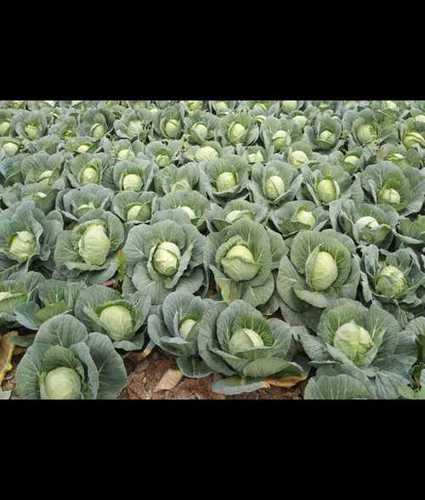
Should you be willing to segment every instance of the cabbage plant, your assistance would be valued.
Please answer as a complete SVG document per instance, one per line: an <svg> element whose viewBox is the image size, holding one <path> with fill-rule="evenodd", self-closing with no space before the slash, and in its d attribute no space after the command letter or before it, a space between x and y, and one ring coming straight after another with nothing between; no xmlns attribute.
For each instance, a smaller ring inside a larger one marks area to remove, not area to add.
<svg viewBox="0 0 425 500"><path fill-rule="evenodd" d="M37 288L35 293L28 297L28 300L22 302L16 305L15 315L17 323L28 329L37 331L43 323L55 316L66 313L73 314L76 301L80 292L85 286L84 282L78 281L74 282L51 279L40 279L37 275L36 284Z"/></svg>
<svg viewBox="0 0 425 500"><path fill-rule="evenodd" d="M272 270L278 267L279 260L288 251L281 236L270 229L266 229L259 223L245 219L241 219L218 232L209 234L205 248L204 264L207 273L209 269L213 273L215 286L221 297L227 304L239 298L254 306L265 304L273 294L275 286Z"/></svg>
<svg viewBox="0 0 425 500"><path fill-rule="evenodd" d="M342 129L341 121L337 117L323 116L318 116L312 126L306 126L304 133L306 138L311 143L314 150L329 152L338 148L343 144L343 140L341 139Z"/></svg>
<svg viewBox="0 0 425 500"><path fill-rule="evenodd" d="M160 195L161 195L171 192L186 191L196 190L199 186L201 171L200 163L194 162L190 162L180 167L176 167L175 165L171 165L160 170L160 172L155 175L154 180L155 191Z"/></svg>
<svg viewBox="0 0 425 500"><path fill-rule="evenodd" d="M16 375L16 391L19 398L35 400L59 400L116 399L126 384L127 378L124 363L108 337L97 332L89 333L84 325L73 317L67 314L63 314L50 319L41 326L35 338L33 345L27 350L18 367Z"/></svg>
<svg viewBox="0 0 425 500"><path fill-rule="evenodd" d="M111 207L111 202L114 192L110 189L100 185L94 184L88 184L77 188L61 191L56 198L56 207L66 219L73 222L77 221L88 212L94 209L100 209L107 210Z"/></svg>
<svg viewBox="0 0 425 500"><path fill-rule="evenodd" d="M159 200L159 208L162 210L166 210L179 208L185 211L188 215L192 224L194 224L198 229L202 229L205 226L206 214L210 207L210 201L203 195L196 191L185 192L183 191L178 191L173 193L168 193Z"/></svg>
<svg viewBox="0 0 425 500"><path fill-rule="evenodd" d="M146 157L153 161L157 166L157 167L161 169L170 165L175 164L178 160L181 153L182 147L182 142L178 140L170 140L166 142L162 141L153 141L148 144L145 149L145 153Z"/></svg>
<svg viewBox="0 0 425 500"><path fill-rule="evenodd" d="M388 161L384 161L376 164L368 165L360 175L362 186L374 204L387 204L391 206L399 213L405 215L409 215L420 211L423 205L425 193L425 176L421 170L411 167L406 167L402 169L393 163Z"/></svg>
<svg viewBox="0 0 425 500"><path fill-rule="evenodd" d="M199 355L198 338L203 329L209 332L214 330L217 316L225 307L222 303L209 299L203 299L186 292L176 291L167 296L157 313L150 316L148 320L148 333L152 342L162 350L176 357L176 362L179 369L185 376L192 378L203 378L214 372Z"/></svg>
<svg viewBox="0 0 425 500"><path fill-rule="evenodd" d="M15 272L26 272L32 270L47 268L52 264L52 257L58 235L63 229L63 219L57 211L50 212L47 216L30 201L23 201L18 204L0 212L0 278L4 279L9 275Z"/></svg>
<svg viewBox="0 0 425 500"><path fill-rule="evenodd" d="M304 188L302 193L304 197L311 199L318 205L326 206L339 199L352 198L357 201L362 201L364 197L359 178L352 181L351 175L338 165L330 163L317 163L309 167L305 166L301 169L303 176L303 182Z"/></svg>
<svg viewBox="0 0 425 500"><path fill-rule="evenodd" d="M154 116L150 110L144 109L140 109L136 110L132 109L128 109L120 118L114 121L113 126L116 134L119 138L131 140L132 141L136 139L143 141L146 139L152 128Z"/></svg>
<svg viewBox="0 0 425 500"><path fill-rule="evenodd" d="M179 139L183 135L184 127L182 108L178 105L172 105L161 110L154 116L153 125L154 130L158 138L167 139Z"/></svg>
<svg viewBox="0 0 425 500"><path fill-rule="evenodd" d="M265 165L257 164L253 166L249 186L253 198L256 203L264 205L271 209L275 209L294 199L301 186L303 179L299 172L290 165L280 160L272 160Z"/></svg>
<svg viewBox="0 0 425 500"><path fill-rule="evenodd" d="M75 188L89 184L102 184L104 174L109 165L109 158L103 153L82 153L74 158L69 162L67 176L71 186Z"/></svg>
<svg viewBox="0 0 425 500"><path fill-rule="evenodd" d="M356 301L342 298L323 312L317 327L317 337L305 331L299 332L299 338L304 350L311 360L312 365L318 368L317 376L345 374L359 381L374 399L396 399L398 395L398 387L409 382L409 373L416 359L416 349L415 340L412 335L407 335L393 316L375 303L368 308ZM336 389L339 383L337 379L333 381ZM358 383L352 389L358 390Z"/></svg>
<svg viewBox="0 0 425 500"><path fill-rule="evenodd" d="M247 164L236 155L230 155L219 159L206 162L202 165L200 181L200 192L218 204L223 204L232 199L244 197L249 193L247 191L249 179L249 168Z"/></svg>
<svg viewBox="0 0 425 500"><path fill-rule="evenodd" d="M150 225L142 224L133 227L129 232L124 251L127 261L127 278L124 284L129 294L132 289L149 292L153 305L160 304L168 294L174 291L186 291L190 293L196 293L204 284L204 272L202 266L203 251L206 238L190 223L182 224L172 220L162 220Z"/></svg>
<svg viewBox="0 0 425 500"><path fill-rule="evenodd" d="M355 299L360 277L359 263L354 242L347 236L330 229L319 231L304 230L297 233L291 244L290 253L281 259L276 282L276 290L281 301L280 306L282 314L291 324L303 324L314 328L323 310L333 304L340 297Z"/></svg>
<svg viewBox="0 0 425 500"><path fill-rule="evenodd" d="M156 193L151 191L138 192L128 191L116 193L113 199L112 206L113 211L126 225L130 227L136 224L147 223L150 221L152 216L158 208L158 197Z"/></svg>
<svg viewBox="0 0 425 500"><path fill-rule="evenodd" d="M399 221L399 216L395 209L391 206L386 204L380 205L375 205L367 203L357 203L352 200L344 200L340 203L332 204L329 208L329 214L332 225L335 230L339 230L341 228L343 232L351 237L358 245L368 245L373 244L382 248L389 248L393 241L396 228Z"/></svg>
<svg viewBox="0 0 425 500"><path fill-rule="evenodd" d="M362 248L361 271L362 294L365 303L378 302L396 316L402 324L413 318L414 313L419 313L423 310L425 290L425 274L423 270L423 264L411 248L401 248L395 252L379 249L374 245Z"/></svg>
<svg viewBox="0 0 425 500"><path fill-rule="evenodd" d="M274 153L282 153L286 151L293 142L298 141L303 137L300 129L294 121L286 118L277 118L272 116L265 119L261 125L260 130L260 135L266 149L272 149Z"/></svg>
<svg viewBox="0 0 425 500"><path fill-rule="evenodd" d="M112 278L118 270L120 263L118 252L124 243L125 235L124 227L118 217L101 209L94 209L82 216L73 228L62 232L58 238L54 254L57 278L81 279L89 283L98 283Z"/></svg>
<svg viewBox="0 0 425 500"><path fill-rule="evenodd" d="M294 353L294 334L299 329L290 327L285 322L276 318L265 319L259 311L242 300L236 300L221 311L217 318L215 328L203 328L198 335L199 352L202 358L211 369L226 377L212 384L213 391L228 395L239 394L245 392L251 392L265 387L265 380L270 379L284 380L289 378L301 380L306 377L303 367L293 361Z"/></svg>
<svg viewBox="0 0 425 500"><path fill-rule="evenodd" d="M46 113L42 111L33 111L23 110L15 113L11 121L11 129L21 138L28 141L32 141L37 139L46 134L47 126Z"/></svg>
<svg viewBox="0 0 425 500"><path fill-rule="evenodd" d="M155 166L151 161L140 158L137 158L131 161L127 160L120 161L109 167L105 172L103 183L116 191L121 191L136 192L147 191L150 189L155 173Z"/></svg>
<svg viewBox="0 0 425 500"><path fill-rule="evenodd" d="M322 207L317 205L313 202L308 200L297 200L293 201L289 201L285 203L271 214L271 221L275 227L282 235L285 239L293 237L299 232L303 230L312 230L319 231L325 227L329 221L329 213Z"/></svg>
<svg viewBox="0 0 425 500"><path fill-rule="evenodd" d="M266 206L240 199L228 201L223 208L216 204L212 203L206 215L208 228L210 232L220 231L220 230L225 228L240 220L247 220L264 223L268 215L268 210Z"/></svg>
<svg viewBox="0 0 425 500"><path fill-rule="evenodd" d="M223 144L228 145L233 145L242 144L246 146L256 142L259 136L259 127L255 120L247 113L242 112L240 113L230 113L220 121L220 127L217 131L217 138L221 139Z"/></svg>
<svg viewBox="0 0 425 500"><path fill-rule="evenodd" d="M34 299L38 292L39 287L44 282L44 277L39 273L30 271L23 274L11 274L8 279L0 281L0 325L3 326L7 325L12 326L18 322L17 317L17 310L20 305L25 305Z"/></svg>
<svg viewBox="0 0 425 500"><path fill-rule="evenodd" d="M111 339L115 348L127 351L141 350L144 346L146 325L151 305L150 296L144 292L136 292L128 296L122 296L120 292L102 285L93 285L81 291L75 305L75 316L86 325L88 329L108 335Z"/></svg>

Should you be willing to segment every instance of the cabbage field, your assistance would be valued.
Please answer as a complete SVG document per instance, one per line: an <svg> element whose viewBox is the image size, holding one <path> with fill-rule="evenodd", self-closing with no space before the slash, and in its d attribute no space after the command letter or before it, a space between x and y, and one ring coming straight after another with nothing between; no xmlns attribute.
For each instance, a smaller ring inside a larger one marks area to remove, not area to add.
<svg viewBox="0 0 425 500"><path fill-rule="evenodd" d="M74 101L0 101L0 399L328 399L425 399L425 101L246 101L147 101Z"/></svg>

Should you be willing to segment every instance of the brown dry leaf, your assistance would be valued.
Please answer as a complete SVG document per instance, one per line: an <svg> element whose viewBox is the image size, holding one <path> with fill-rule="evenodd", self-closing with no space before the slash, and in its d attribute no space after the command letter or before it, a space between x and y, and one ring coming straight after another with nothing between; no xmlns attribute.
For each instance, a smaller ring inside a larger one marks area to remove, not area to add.
<svg viewBox="0 0 425 500"><path fill-rule="evenodd" d="M19 333L15 331L12 331L0 336L0 386L3 381L6 374L13 369L12 358L15 346L11 341L12 337Z"/></svg>
<svg viewBox="0 0 425 500"><path fill-rule="evenodd" d="M307 375L306 374L301 376L296 377L296 376L281 378L283 379L267 379L266 382L269 386L274 386L284 388L290 388L307 379Z"/></svg>
<svg viewBox="0 0 425 500"><path fill-rule="evenodd" d="M164 374L159 382L154 389L153 392L157 392L165 390L173 390L183 377L183 374L178 370L168 369Z"/></svg>

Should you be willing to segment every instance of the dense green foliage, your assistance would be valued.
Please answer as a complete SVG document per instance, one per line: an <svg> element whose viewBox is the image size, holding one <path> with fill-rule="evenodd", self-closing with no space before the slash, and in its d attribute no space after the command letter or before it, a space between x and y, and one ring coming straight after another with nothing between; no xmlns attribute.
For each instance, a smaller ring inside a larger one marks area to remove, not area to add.
<svg viewBox="0 0 425 500"><path fill-rule="evenodd" d="M307 380L305 399L418 399L425 390L424 360L425 318L425 102L419 101L0 101L0 331L21 327L36 334L18 367L16 397L34 399L116 399L127 382L122 356L153 346L176 358L177 366L186 377L198 378L218 374L212 390L225 394L255 391L273 383L285 387Z"/></svg>

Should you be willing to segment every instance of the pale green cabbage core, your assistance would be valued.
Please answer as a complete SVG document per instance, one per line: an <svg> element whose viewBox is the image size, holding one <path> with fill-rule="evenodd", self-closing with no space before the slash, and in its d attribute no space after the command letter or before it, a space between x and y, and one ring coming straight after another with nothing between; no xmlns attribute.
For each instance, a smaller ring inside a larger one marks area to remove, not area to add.
<svg viewBox="0 0 425 500"><path fill-rule="evenodd" d="M148 203L144 204L138 204L131 207L127 212L127 221L145 221L149 219L151 215L151 209L150 205Z"/></svg>
<svg viewBox="0 0 425 500"><path fill-rule="evenodd" d="M165 241L158 245L153 257L153 263L154 267L159 274L166 276L173 276L177 272L181 258L181 254L180 250L177 245L169 241Z"/></svg>
<svg viewBox="0 0 425 500"><path fill-rule="evenodd" d="M85 153L90 149L90 145L86 144L82 144L77 148L77 152L80 153Z"/></svg>
<svg viewBox="0 0 425 500"><path fill-rule="evenodd" d="M415 121L421 123L425 123L425 115L421 114L420 115L416 115L415 117Z"/></svg>
<svg viewBox="0 0 425 500"><path fill-rule="evenodd" d="M217 113L226 113L228 110L229 109L227 103L224 101L219 101L215 103L215 108Z"/></svg>
<svg viewBox="0 0 425 500"><path fill-rule="evenodd" d="M286 146L290 145L291 141L291 137L288 132L283 130L279 130L272 136L272 140L274 148L278 151L282 151Z"/></svg>
<svg viewBox="0 0 425 500"><path fill-rule="evenodd" d="M170 164L171 160L169 155L164 153L161 153L156 156L156 162L158 166L162 168L167 166Z"/></svg>
<svg viewBox="0 0 425 500"><path fill-rule="evenodd" d="M183 178L173 184L171 188L171 192L185 191L189 191L192 189L190 184L188 180L184 178Z"/></svg>
<svg viewBox="0 0 425 500"><path fill-rule="evenodd" d="M91 210L96 208L95 204L92 202L90 202L86 204L81 204L76 210L77 213L81 215Z"/></svg>
<svg viewBox="0 0 425 500"><path fill-rule="evenodd" d="M38 138L39 134L39 129L38 125L32 124L27 124L24 128L26 135L32 140L34 140Z"/></svg>
<svg viewBox="0 0 425 500"><path fill-rule="evenodd" d="M53 174L53 170L46 170L39 176L38 181L39 182L41 182L48 183Z"/></svg>
<svg viewBox="0 0 425 500"><path fill-rule="evenodd" d="M13 156L18 151L19 147L16 143L12 142L5 142L2 147L6 154L10 156Z"/></svg>
<svg viewBox="0 0 425 500"><path fill-rule="evenodd" d="M141 176L136 174L124 174L121 180L121 184L122 190L127 191L133 191L135 192L140 191L143 186L143 180Z"/></svg>
<svg viewBox="0 0 425 500"><path fill-rule="evenodd" d="M281 101L281 106L283 111L288 113L291 112L295 111L297 109L298 103L296 100L283 100L285 101Z"/></svg>
<svg viewBox="0 0 425 500"><path fill-rule="evenodd" d="M349 155L345 157L344 161L345 163L354 166L352 167L357 167L360 161L360 159L358 156L354 155Z"/></svg>
<svg viewBox="0 0 425 500"><path fill-rule="evenodd" d="M195 153L195 159L198 161L210 161L215 159L218 158L219 154L218 154L217 150L212 147L207 145L208 146L203 146L198 149Z"/></svg>
<svg viewBox="0 0 425 500"><path fill-rule="evenodd" d="M25 261L33 254L35 249L36 243L34 235L28 231L18 231L12 239L10 243L9 250L10 254L11 254L20 260Z"/></svg>
<svg viewBox="0 0 425 500"><path fill-rule="evenodd" d="M338 269L337 264L333 256L329 252L321 251L316 254L311 254L307 260L306 265L307 278L313 290L318 291L324 291L331 287L338 277Z"/></svg>
<svg viewBox="0 0 425 500"><path fill-rule="evenodd" d="M241 124L237 122L233 122L229 127L228 132L228 136L231 143L234 144L242 143L243 142L245 138L247 133L247 129Z"/></svg>
<svg viewBox="0 0 425 500"><path fill-rule="evenodd" d="M307 210L302 209L301 208L296 215L296 221L300 223L309 227L313 227L316 222L316 221L315 217L312 212Z"/></svg>
<svg viewBox="0 0 425 500"><path fill-rule="evenodd" d="M99 178L98 173L96 168L92 166L87 166L82 170L81 175L81 181L83 184L96 183L98 182Z"/></svg>
<svg viewBox="0 0 425 500"><path fill-rule="evenodd" d="M398 110L398 106L395 102L390 100L386 100L385 102L384 100L384 107L389 110L392 111L396 111Z"/></svg>
<svg viewBox="0 0 425 500"><path fill-rule="evenodd" d="M403 144L408 148L416 146L416 145L425 146L425 140L423 136L418 132L410 132L405 135L405 136L403 140Z"/></svg>
<svg viewBox="0 0 425 500"><path fill-rule="evenodd" d="M365 355L373 346L373 342L368 331L362 327L358 325L353 321L341 325L337 330L336 330L333 343L336 348L341 351L351 360L356 363L359 363Z"/></svg>
<svg viewBox="0 0 425 500"><path fill-rule="evenodd" d="M166 121L164 129L167 137L173 138L177 137L180 132L181 128L180 122L175 119L171 119Z"/></svg>
<svg viewBox="0 0 425 500"><path fill-rule="evenodd" d="M238 182L237 180L237 176L235 173L231 172L224 172L220 174L219 174L216 179L216 187L218 192L222 192L228 190L229 190L236 186Z"/></svg>
<svg viewBox="0 0 425 500"><path fill-rule="evenodd" d="M369 216L366 216L359 218L356 223L357 227L361 230L367 229L374 230L379 229L380 225L377 220L373 217Z"/></svg>
<svg viewBox="0 0 425 500"><path fill-rule="evenodd" d="M113 340L118 341L128 339L132 337L134 332L133 329L134 327L131 312L125 306L119 305L111 305L102 310L99 317L100 320L107 330L109 335Z"/></svg>
<svg viewBox="0 0 425 500"><path fill-rule="evenodd" d="M201 123L196 123L192 128L193 132L202 140L205 140L208 134L208 129L205 125Z"/></svg>
<svg viewBox="0 0 425 500"><path fill-rule="evenodd" d="M255 261L254 256L247 246L242 244L234 245L221 260L221 264L226 275L236 282L252 280L258 273L261 266Z"/></svg>
<svg viewBox="0 0 425 500"><path fill-rule="evenodd" d="M9 132L10 128L10 122L8 121L4 121L0 123L0 135L5 135Z"/></svg>
<svg viewBox="0 0 425 500"><path fill-rule="evenodd" d="M392 188L387 188L389 189L383 189L379 194L379 200L383 203L387 203L393 205L397 205L400 203L401 199L400 195L398 191Z"/></svg>
<svg viewBox="0 0 425 500"><path fill-rule="evenodd" d="M82 258L86 263L91 265L100 266L104 264L111 248L111 243L106 233L105 228L102 224L89 224L83 234L80 238L78 243L79 253Z"/></svg>
<svg viewBox="0 0 425 500"><path fill-rule="evenodd" d="M117 156L119 160L126 160L133 159L135 156L133 152L129 149L125 148L126 149L122 149L118 152Z"/></svg>
<svg viewBox="0 0 425 500"><path fill-rule="evenodd" d="M244 218L251 220L254 220L254 214L251 212L244 210L234 210L230 212L229 212L225 218L225 221L230 224L232 224L237 221Z"/></svg>
<svg viewBox="0 0 425 500"><path fill-rule="evenodd" d="M408 288L408 284L406 279L402 271L396 267L391 265L389 265L384 267L378 275L376 282L376 291L381 295L385 296L389 298L396 298L402 296Z"/></svg>
<svg viewBox="0 0 425 500"><path fill-rule="evenodd" d="M378 135L376 131L376 130L372 124L363 124L358 127L357 131L357 135L359 140L361 144L367 144L377 139Z"/></svg>
<svg viewBox="0 0 425 500"><path fill-rule="evenodd" d="M130 120L128 124L128 135L131 137L138 136L142 133L144 128L143 123L142 121L138 120Z"/></svg>
<svg viewBox="0 0 425 500"><path fill-rule="evenodd" d="M317 190L319 198L323 203L329 203L337 199L339 195L339 189L338 185L335 180L327 179L323 179L318 183Z"/></svg>
<svg viewBox="0 0 425 500"><path fill-rule="evenodd" d="M192 208L188 206L181 206L178 208L180 208L187 213L191 220L195 219L196 218L196 214Z"/></svg>
<svg viewBox="0 0 425 500"><path fill-rule="evenodd" d="M188 109L192 112L196 110L202 109L203 103L201 100L190 100L186 102Z"/></svg>
<svg viewBox="0 0 425 500"><path fill-rule="evenodd" d="M328 130L325 130L319 134L319 141L328 145L334 145L336 141L336 137L334 133Z"/></svg>
<svg viewBox="0 0 425 500"><path fill-rule="evenodd" d="M275 200L285 192L285 184L282 178L278 176L272 176L267 179L265 186L265 193L267 198L271 200Z"/></svg>
<svg viewBox="0 0 425 500"><path fill-rule="evenodd" d="M304 151L298 150L294 150L296 151L292 151L289 155L288 158L291 164L295 166L300 166L308 161L308 157L306 153Z"/></svg>
<svg viewBox="0 0 425 500"><path fill-rule="evenodd" d="M392 153L387 156L387 160L390 161L395 162L399 162L405 159L404 155L403 155L400 153Z"/></svg>
<svg viewBox="0 0 425 500"><path fill-rule="evenodd" d="M189 335L197 323L196 321L190 318L186 319L180 324L179 331L182 337L186 339Z"/></svg>
<svg viewBox="0 0 425 500"><path fill-rule="evenodd" d="M234 332L231 337L229 344L229 350L232 354L236 354L242 352L252 349L264 347L264 343L260 335L255 331L251 329L246 328L242 328Z"/></svg>
<svg viewBox="0 0 425 500"><path fill-rule="evenodd" d="M261 163L264 161L264 157L261 151L259 150L254 153L249 154L248 156L248 160L250 164Z"/></svg>
<svg viewBox="0 0 425 500"><path fill-rule="evenodd" d="M98 140L102 138L106 132L104 125L97 123L92 126L90 130L92 134L93 137Z"/></svg>
<svg viewBox="0 0 425 500"><path fill-rule="evenodd" d="M75 400L80 398L82 386L80 377L74 369L66 367L58 367L48 372L44 381L44 393L45 399L56 400Z"/></svg>

